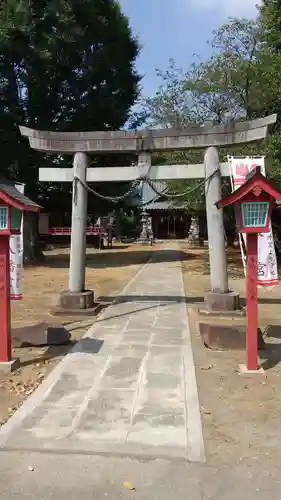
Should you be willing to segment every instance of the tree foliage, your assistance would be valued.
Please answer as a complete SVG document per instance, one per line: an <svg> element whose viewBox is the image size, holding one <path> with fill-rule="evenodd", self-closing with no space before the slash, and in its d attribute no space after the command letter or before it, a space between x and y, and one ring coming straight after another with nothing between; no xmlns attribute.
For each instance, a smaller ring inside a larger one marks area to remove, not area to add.
<svg viewBox="0 0 281 500"><path fill-rule="evenodd" d="M28 192L33 196L37 193L38 167L44 165L68 165L70 158L66 157L45 155L31 150L26 140L21 138L17 127L21 124L40 129L67 131L106 130L120 129L128 119L131 107L137 98L140 78L133 67L139 50L137 41L133 37L126 17L122 14L118 2L111 0L3 0L1 4L0 23L0 116L1 170L26 183Z"/></svg>
<svg viewBox="0 0 281 500"><path fill-rule="evenodd" d="M185 83L186 75L184 71L176 66L174 59L170 59L168 68L164 71L156 70L156 74L162 81L155 95L156 96L145 98L142 102L143 108L145 111L144 113L147 117L147 124L152 127L170 128L171 127L178 128L190 124L192 121L192 107L189 93L185 90Z"/></svg>
<svg viewBox="0 0 281 500"><path fill-rule="evenodd" d="M194 105L197 111L197 115L201 122L226 123L231 120L248 119L254 118L262 108L263 100L261 89L263 85L263 74L260 62L260 55L264 45L263 28L259 20L231 19L212 34L213 38L210 43L214 53L208 60L193 64L187 77L186 88L192 92Z"/></svg>
<svg viewBox="0 0 281 500"><path fill-rule="evenodd" d="M265 30L267 46L275 53L280 51L281 47L281 15L280 17L281 9L281 0L263 0L260 10L262 23Z"/></svg>

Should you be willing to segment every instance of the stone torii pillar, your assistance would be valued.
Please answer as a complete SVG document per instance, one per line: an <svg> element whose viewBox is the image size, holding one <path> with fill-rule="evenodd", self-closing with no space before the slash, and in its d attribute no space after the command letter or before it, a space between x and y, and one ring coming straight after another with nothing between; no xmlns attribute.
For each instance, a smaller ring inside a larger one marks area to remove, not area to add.
<svg viewBox="0 0 281 500"><path fill-rule="evenodd" d="M87 213L87 206L88 192L85 186L88 159L86 153L80 152L74 154L73 174L74 174L72 197L72 221L71 225L72 229L71 236L70 256L69 281L68 291L64 291L60 296L60 305L63 309L84 310L90 313L94 302L94 296L92 291L85 289L86 245Z"/></svg>
<svg viewBox="0 0 281 500"><path fill-rule="evenodd" d="M239 301L239 294L229 291L227 267L227 257L225 247L225 242L223 216L223 210L217 208L216 204L221 194L221 174L218 148L214 147L210 147L206 149L204 159L206 178L205 190L208 238L209 254L211 281L211 290L205 293L205 300L206 312L219 311L233 311L240 308Z"/></svg>
<svg viewBox="0 0 281 500"><path fill-rule="evenodd" d="M210 256L210 265L212 292L224 294L229 292L228 285L228 279L226 261L225 243L224 234L223 215L222 210L218 210L214 202L221 194L221 176L218 150L214 147L209 147L206 151L204 161L205 165L206 179L205 187L206 203L207 224L208 232L208 240Z"/></svg>
<svg viewBox="0 0 281 500"><path fill-rule="evenodd" d="M72 293L82 293L85 289L85 266L86 244L87 204L88 192L84 185L86 182L87 158L87 154L81 152L74 155L74 174L75 178L73 182L72 203L72 234L70 252L69 290ZM80 183L78 179L82 180Z"/></svg>
<svg viewBox="0 0 281 500"><path fill-rule="evenodd" d="M182 151L190 149L200 149L205 151L205 168L208 176L218 168L218 148L263 140L267 135L269 126L276 122L276 114L248 122L232 122L226 125L199 127L186 127L182 129L145 130L135 131L75 132L58 132L40 131L20 126L21 135L28 137L31 148L43 152L75 155L74 169L39 169L48 170L49 174L40 178L41 181L73 181L75 175L82 180L102 182L134 180L144 173L143 165L128 167L87 169L87 153L120 153L144 154L148 155L154 152ZM66 312L91 312L93 304L93 292L85 290L85 253L87 192L83 184L76 180L73 185L73 197L71 247L69 278L69 289L61 294L60 305ZM215 175L207 181L206 197L211 275L211 289L206 295L206 305L209 312L213 310L231 310L237 306L236 299L228 289L225 249L223 245L224 235L221 212L214 208L215 203L221 198L220 189L220 175ZM196 165L150 166L149 177L154 180L165 180L204 177L204 169Z"/></svg>
<svg viewBox="0 0 281 500"><path fill-rule="evenodd" d="M88 156L86 152L78 152L74 154L73 169L72 210L71 227L70 262L69 271L68 290L61 293L59 299L59 305L54 311L54 313L65 312L74 314L77 312L82 313L92 314L95 309L94 304L94 295L93 291L85 289L86 251L87 210L88 191L85 185L87 176Z"/></svg>

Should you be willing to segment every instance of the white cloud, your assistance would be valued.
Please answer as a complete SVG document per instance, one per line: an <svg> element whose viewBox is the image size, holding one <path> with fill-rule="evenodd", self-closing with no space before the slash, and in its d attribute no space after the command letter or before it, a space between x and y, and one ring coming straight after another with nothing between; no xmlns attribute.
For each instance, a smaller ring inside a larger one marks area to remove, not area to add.
<svg viewBox="0 0 281 500"><path fill-rule="evenodd" d="M257 12L256 5L261 3L261 0L185 0L189 8L191 7L193 10L202 11L202 16L206 11L216 13L221 17L221 15L226 16L240 17L255 16Z"/></svg>

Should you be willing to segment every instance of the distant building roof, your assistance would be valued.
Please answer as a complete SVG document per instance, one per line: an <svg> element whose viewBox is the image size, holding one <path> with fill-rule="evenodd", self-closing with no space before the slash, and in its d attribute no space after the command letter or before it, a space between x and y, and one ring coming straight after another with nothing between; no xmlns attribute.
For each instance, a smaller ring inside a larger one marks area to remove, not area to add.
<svg viewBox="0 0 281 500"><path fill-rule="evenodd" d="M157 193L164 193L167 188L167 183L162 181L155 181L151 182L152 185L150 185L145 182L143 184L141 190L141 199L142 203L152 202L152 200L154 204L161 196ZM155 187L155 191L153 190L153 185Z"/></svg>
<svg viewBox="0 0 281 500"><path fill-rule="evenodd" d="M167 183L164 181L151 181L152 186L145 182L140 185L136 191L135 195L131 197L128 201L131 206L136 206L140 205L145 207L145 209L150 210L181 210L186 207L183 205L175 205L170 201L166 199L166 201L159 201L162 197L159 193L163 193L163 197L165 197L164 193L167 187ZM155 190L152 188L155 187Z"/></svg>
<svg viewBox="0 0 281 500"><path fill-rule="evenodd" d="M183 205L174 205L170 202L157 202L156 200L156 202L146 205L145 208L147 210L181 210L185 208L185 206Z"/></svg>

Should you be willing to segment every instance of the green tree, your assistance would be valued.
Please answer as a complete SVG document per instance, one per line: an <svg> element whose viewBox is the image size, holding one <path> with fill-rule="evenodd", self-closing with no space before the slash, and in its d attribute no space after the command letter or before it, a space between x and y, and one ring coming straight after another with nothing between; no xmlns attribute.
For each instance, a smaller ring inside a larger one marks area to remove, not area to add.
<svg viewBox="0 0 281 500"><path fill-rule="evenodd" d="M191 68L186 83L186 89L192 92L193 105L197 111L198 118L201 122L226 123L232 120L251 119L258 115L263 108L267 80L266 82L264 71L264 61L261 61L260 57L265 45L263 27L259 19L255 20L239 19L233 18L213 33L213 38L210 43L214 54L206 61L194 63ZM267 99L270 95L268 91Z"/></svg>
<svg viewBox="0 0 281 500"><path fill-rule="evenodd" d="M162 77L162 82L155 96L146 100L145 105L150 117L150 124L158 126L183 126L192 124L219 123L224 123L236 119L249 119L258 114L264 103L265 78L264 71L264 61L260 61L260 55L265 46L264 35L264 30L260 20L231 19L214 31L212 40L208 43L211 47L213 55L208 60L201 60L198 55L195 61L185 70L175 67L175 63L172 59L166 72L157 71L158 76Z"/></svg>
<svg viewBox="0 0 281 500"><path fill-rule="evenodd" d="M22 154L26 145L21 139L18 132L18 125L23 123L29 126L44 129L73 131L94 130L112 130L121 128L129 117L130 110L138 94L138 83L140 79L134 68L134 63L138 53L138 43L132 36L127 19L121 12L119 4L112 0L43 0L39 2L35 0L5 0L2 8L0 21L1 31L0 45L1 125L2 169L14 169L25 181L35 177L35 169L38 165L38 156L35 164L31 158L32 154ZM45 161L50 162L50 158L46 154ZM32 177L27 175L32 168Z"/></svg>
<svg viewBox="0 0 281 500"><path fill-rule="evenodd" d="M263 0L260 10L261 16L261 20L266 33L266 39L268 47L274 52L280 52L281 46L281 0Z"/></svg>
<svg viewBox="0 0 281 500"><path fill-rule="evenodd" d="M0 19L0 122L1 172L26 183L27 194L35 198L39 187L42 196L57 196L58 191L69 198L69 188L62 186L38 186L38 166L68 166L71 159L67 157L43 154L31 150L27 141L20 136L18 126L22 124L35 128L64 131L109 130L120 129L130 117L130 110L138 95L140 76L136 73L134 64L139 51L137 40L133 37L126 17L122 14L119 3L113 0L3 0L1 4ZM114 161L110 158L103 160L103 164Z"/></svg>
<svg viewBox="0 0 281 500"><path fill-rule="evenodd" d="M271 158L272 172L272 178L281 185L281 139L280 135L281 127L281 41L281 2L277 0L264 0L260 9L260 20L264 30L266 45L262 57L266 64L264 64L264 71L268 84L267 95L270 94L271 98L265 99L263 108L264 114L277 113L277 121L274 132L275 132L267 143L268 154Z"/></svg>
<svg viewBox="0 0 281 500"><path fill-rule="evenodd" d="M147 116L147 124L152 127L160 127L165 128L169 127L179 128L188 125L193 121L191 101L190 96L185 87L186 75L184 71L176 66L174 59L170 58L167 70L163 71L156 69L157 77L161 79L161 83L154 96L143 99L141 104L144 110L143 114Z"/></svg>

